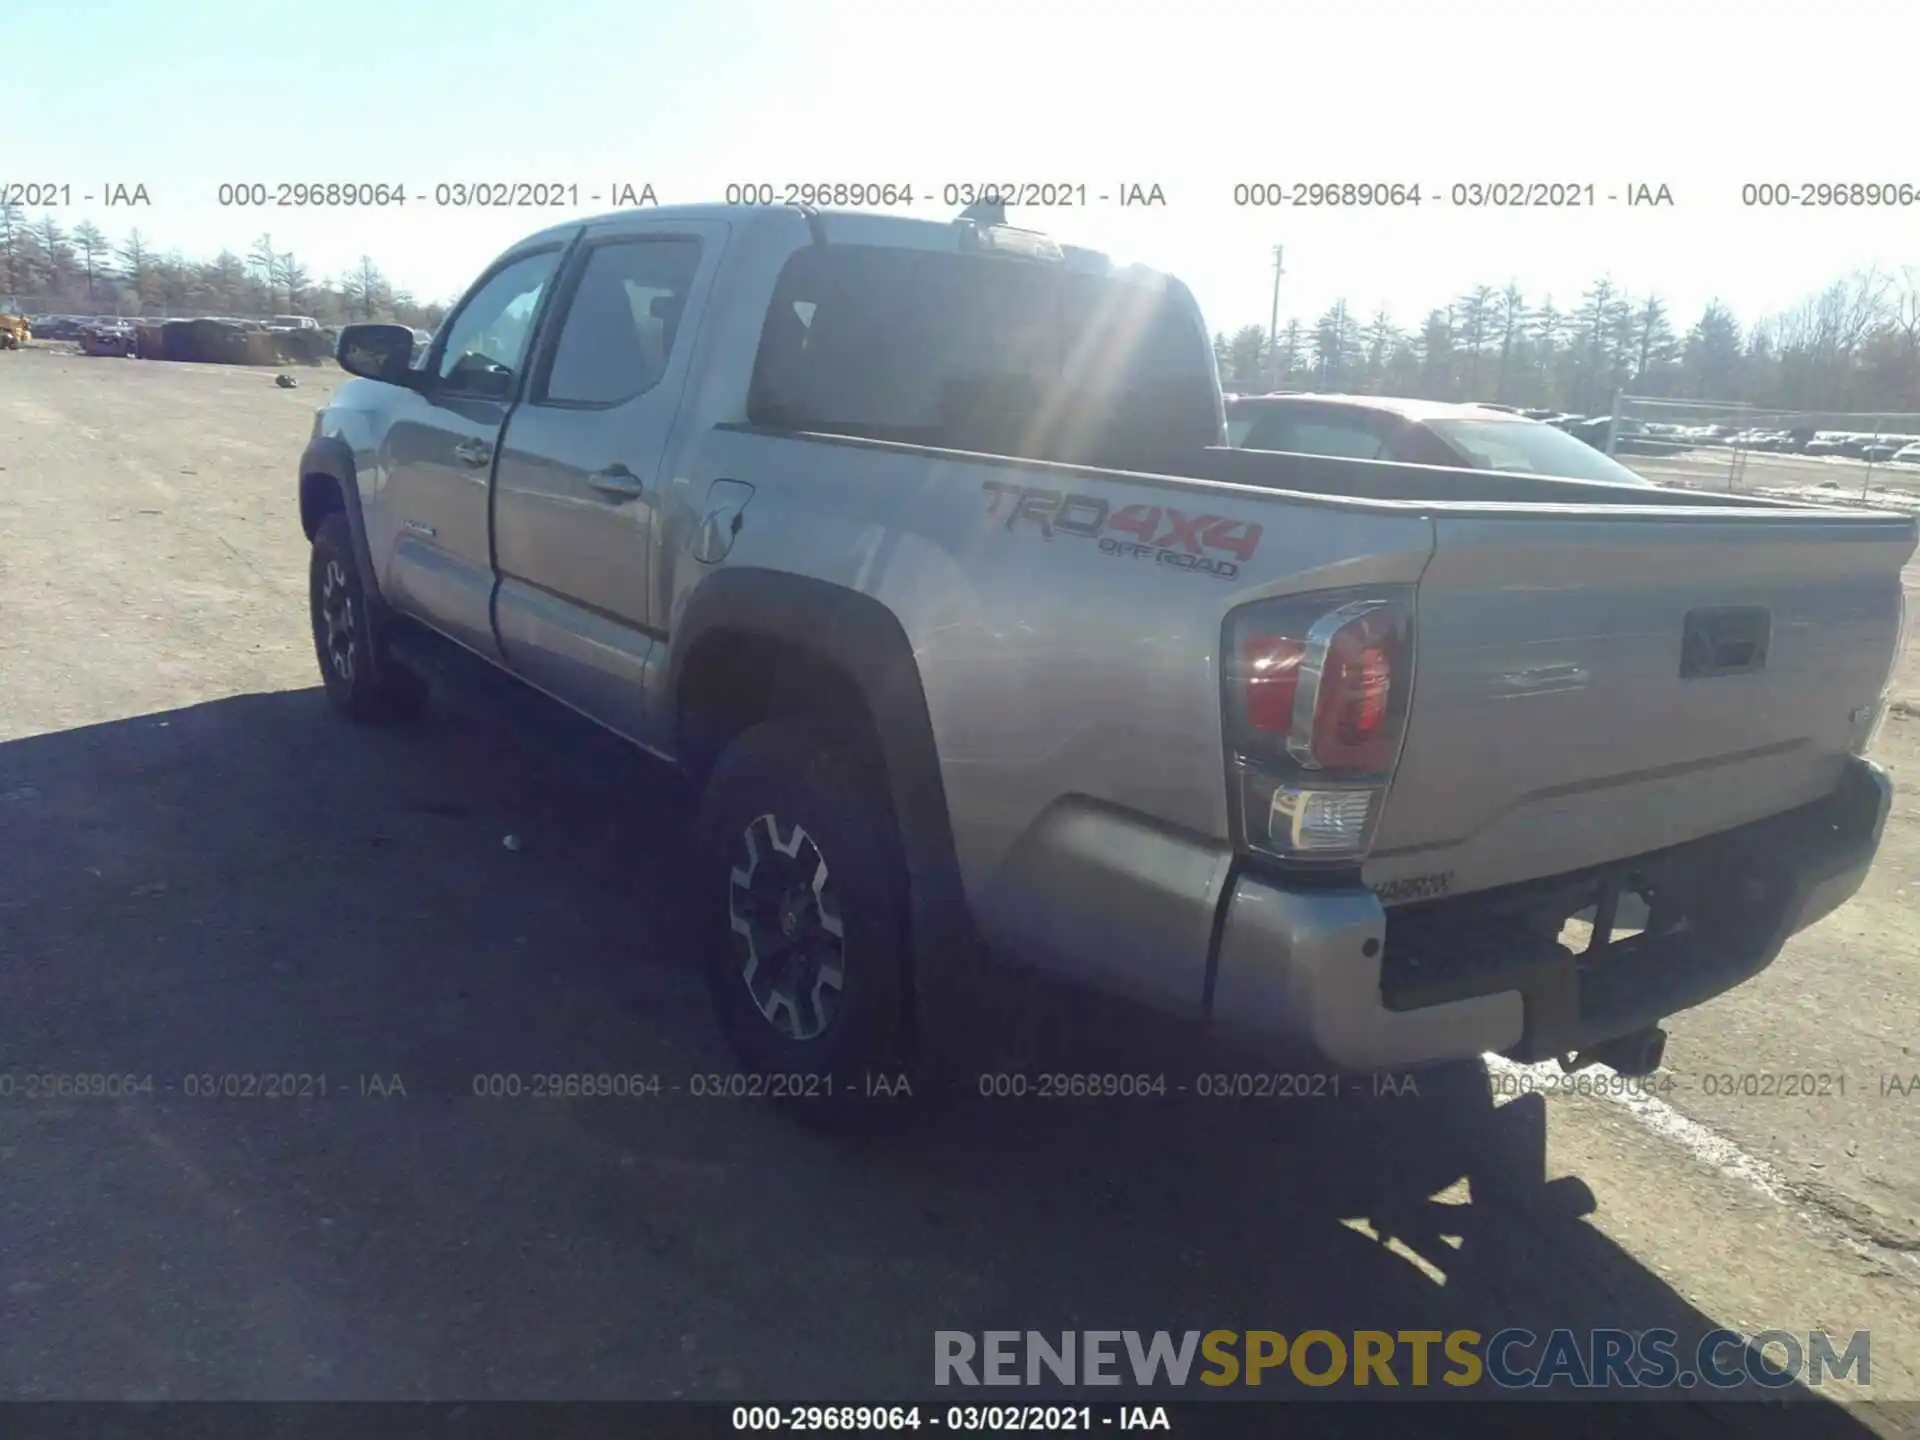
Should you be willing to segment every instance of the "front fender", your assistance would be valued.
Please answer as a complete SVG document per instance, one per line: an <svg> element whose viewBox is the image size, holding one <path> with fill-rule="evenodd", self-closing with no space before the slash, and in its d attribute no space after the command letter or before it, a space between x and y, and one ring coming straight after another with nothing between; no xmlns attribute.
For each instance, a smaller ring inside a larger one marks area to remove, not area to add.
<svg viewBox="0 0 1920 1440"><path fill-rule="evenodd" d="M301 524L310 542L327 512L341 508L346 516L364 593L375 603L384 606L369 541L363 503L353 451L344 437L321 434L310 440L301 457L299 467L299 497Z"/></svg>

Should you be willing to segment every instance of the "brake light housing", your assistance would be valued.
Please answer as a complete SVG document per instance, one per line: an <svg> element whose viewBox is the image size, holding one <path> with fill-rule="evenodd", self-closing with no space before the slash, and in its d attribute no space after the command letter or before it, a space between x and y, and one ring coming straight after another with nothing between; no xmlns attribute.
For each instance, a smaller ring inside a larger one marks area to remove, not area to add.
<svg viewBox="0 0 1920 1440"><path fill-rule="evenodd" d="M1363 858L1371 845L1404 738L1413 674L1413 592L1411 587L1371 587L1318 592L1255 602L1229 613L1223 637L1223 709L1231 802L1241 845L1286 862L1352 864Z"/></svg>
<svg viewBox="0 0 1920 1440"><path fill-rule="evenodd" d="M1856 756L1865 756L1876 742L1884 726L1893 702L1895 681L1911 643L1915 618L1902 586L1899 601L1899 619L1895 649L1881 692L1867 715L1857 717L1850 752Z"/></svg>

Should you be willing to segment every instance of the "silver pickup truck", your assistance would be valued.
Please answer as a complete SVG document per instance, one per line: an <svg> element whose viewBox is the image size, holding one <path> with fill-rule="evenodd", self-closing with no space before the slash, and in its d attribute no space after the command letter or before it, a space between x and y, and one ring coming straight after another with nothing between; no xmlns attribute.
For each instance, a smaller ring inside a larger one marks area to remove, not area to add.
<svg viewBox="0 0 1920 1440"><path fill-rule="evenodd" d="M330 700L356 720L405 719L448 657L502 671L680 767L702 794L695 845L711 901L706 967L721 1024L745 1067L828 1085L945 1055L1007 1014L980 1001L1008 973L1128 996L1232 1044L1354 1068L1414 1066L1493 1053L1646 1072L1659 1062L1662 1019L1741 983L1858 888L1888 813L1888 779L1866 759L1906 620L1900 571L1917 544L1912 518L1521 474L1228 449L1212 347L1189 292L1175 280L987 221L694 205L560 223L513 246L474 283L417 366L406 328L350 325L337 356L353 376L318 414L298 472L317 654Z"/></svg>

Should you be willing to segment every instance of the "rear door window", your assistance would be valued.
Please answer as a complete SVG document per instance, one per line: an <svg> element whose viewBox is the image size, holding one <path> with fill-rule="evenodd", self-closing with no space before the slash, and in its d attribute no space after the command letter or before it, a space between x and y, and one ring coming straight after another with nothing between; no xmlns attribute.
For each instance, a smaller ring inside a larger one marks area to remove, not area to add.
<svg viewBox="0 0 1920 1440"><path fill-rule="evenodd" d="M700 266L700 245L696 239L676 237L617 241L598 245L590 253L575 285L535 402L587 406L616 405L654 388L666 372L690 289Z"/></svg>

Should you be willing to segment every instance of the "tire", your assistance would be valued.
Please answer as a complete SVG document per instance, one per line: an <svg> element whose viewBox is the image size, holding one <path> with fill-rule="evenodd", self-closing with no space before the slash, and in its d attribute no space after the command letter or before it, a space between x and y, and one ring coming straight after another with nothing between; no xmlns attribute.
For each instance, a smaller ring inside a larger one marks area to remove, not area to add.
<svg viewBox="0 0 1920 1440"><path fill-rule="evenodd" d="M327 697L338 711L360 723L385 724L404 722L418 715L427 699L425 682L391 662L383 663L351 541L347 517L337 512L326 515L313 538L310 565L310 608L316 655Z"/></svg>
<svg viewBox="0 0 1920 1440"><path fill-rule="evenodd" d="M869 746L847 740L846 729L810 720L782 720L756 726L730 743L705 784L696 829L704 899L704 968L719 1024L754 1093L765 1093L809 1122L840 1129L884 1129L912 1113L910 1027L907 1022L910 985L907 885L896 828L881 782L883 768Z"/></svg>

